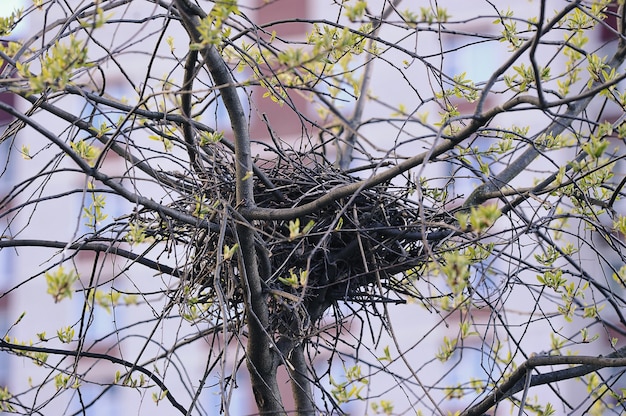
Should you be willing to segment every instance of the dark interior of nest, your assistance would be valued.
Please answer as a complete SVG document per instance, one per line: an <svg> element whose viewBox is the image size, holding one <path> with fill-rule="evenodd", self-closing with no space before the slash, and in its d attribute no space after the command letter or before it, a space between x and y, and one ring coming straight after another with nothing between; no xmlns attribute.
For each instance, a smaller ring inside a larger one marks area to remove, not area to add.
<svg viewBox="0 0 626 416"><path fill-rule="evenodd" d="M341 199L299 220L298 232L289 229L289 221L258 221L254 223L257 233L259 246L267 255L268 263L260 265L265 279L265 288L274 300L273 307L293 314L293 304L304 306L311 322L317 321L326 309L337 301L360 302L402 302L402 295L416 295L408 292L406 284L397 275L410 269L418 268L426 262L422 223L431 221L436 214L429 210L420 210L417 202L402 188L385 185L379 185L350 197ZM330 165L298 159L281 159L280 163L273 161L257 161L257 166L273 184L274 190L259 180L255 180L255 203L264 208L291 208L313 201L337 187L355 182L359 179L338 171ZM195 244L193 274L206 291L213 287L216 268L217 250L223 251L223 247L218 247L218 234L207 231L199 234ZM242 300L237 261L223 262L219 268L219 284L231 304L239 304ZM235 242L231 236L226 235L223 243L232 246ZM216 222L223 221L219 213ZM424 213L432 217L424 219Z"/></svg>

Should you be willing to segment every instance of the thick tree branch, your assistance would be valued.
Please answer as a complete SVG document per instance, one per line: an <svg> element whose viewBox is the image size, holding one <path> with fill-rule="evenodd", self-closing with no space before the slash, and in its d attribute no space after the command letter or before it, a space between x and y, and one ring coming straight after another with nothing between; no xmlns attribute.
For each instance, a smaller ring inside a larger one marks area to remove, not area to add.
<svg viewBox="0 0 626 416"><path fill-rule="evenodd" d="M243 276L242 283L246 293L245 302L249 330L247 354L247 361L252 381L252 388L259 411L264 414L280 414L284 412L276 377L277 362L275 349L270 348L272 341L267 332L269 320L269 311L262 285L257 256L266 254L256 249L252 225L238 221L236 228L240 251L239 260ZM218 90L229 116L235 144L236 200L240 209L254 208L253 168L247 120L229 69L214 45L209 44L202 47L200 52ZM177 8L192 42L198 44L203 43L197 28L198 18L205 18L204 13L184 0L176 0Z"/></svg>
<svg viewBox="0 0 626 416"><path fill-rule="evenodd" d="M482 415L502 400L524 390L525 378L528 371L539 367L561 365L579 365L571 368L533 375L530 381L530 387L552 383L577 378L606 367L626 367L626 347L609 354L605 357L577 356L533 356L519 366L504 383L498 386L485 398L479 403L471 407L460 415L465 416L477 416Z"/></svg>
<svg viewBox="0 0 626 416"><path fill-rule="evenodd" d="M296 411L298 415L308 416L312 416L316 414L314 405L313 394L312 394L310 377L307 365L307 361L304 352L305 344L301 343L293 348L285 359L287 368L291 378L291 385L293 397L296 404Z"/></svg>

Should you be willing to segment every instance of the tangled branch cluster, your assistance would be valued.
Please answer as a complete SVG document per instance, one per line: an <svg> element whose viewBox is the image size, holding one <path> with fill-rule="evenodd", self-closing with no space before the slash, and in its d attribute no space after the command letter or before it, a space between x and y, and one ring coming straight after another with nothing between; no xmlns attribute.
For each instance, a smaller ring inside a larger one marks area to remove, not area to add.
<svg viewBox="0 0 626 416"><path fill-rule="evenodd" d="M416 184L397 186L387 183L336 200L333 204L321 207L313 213L294 220L259 220L252 224L256 231L257 246L263 254L259 261L272 314L271 329L283 334L302 335L323 316L323 312L340 301L365 303L404 302L403 296L420 297L411 283L430 258L429 250L440 236L448 233L444 220L435 209L426 207L417 200ZM245 294L241 284L241 270L236 258L237 249L236 222L245 220L237 216L233 183L223 179L234 178L234 163L227 153L204 159L206 173L189 188L190 195L175 206L208 221L211 227L199 229L185 224L160 225L158 232L162 238L188 246L183 283L186 291L206 300L223 298L234 311L241 311ZM249 179L255 181L255 201L259 208L281 209L291 208L313 202L337 188L357 182L358 178L335 169L324 160L280 150L256 161L258 175Z"/></svg>

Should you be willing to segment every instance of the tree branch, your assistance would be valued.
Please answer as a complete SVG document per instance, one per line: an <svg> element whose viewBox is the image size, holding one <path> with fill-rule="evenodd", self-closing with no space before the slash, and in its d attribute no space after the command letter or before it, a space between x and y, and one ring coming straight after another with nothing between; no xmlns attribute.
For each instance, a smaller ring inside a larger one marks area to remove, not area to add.
<svg viewBox="0 0 626 416"><path fill-rule="evenodd" d="M499 386L479 403L471 407L460 415L465 416L477 416L482 415L502 400L524 390L524 382L527 371L543 366L566 365L579 365L575 367L554 371L548 373L532 375L530 382L530 387L547 384L580 377L605 367L626 367L626 346L604 357L580 356L533 356L519 366L504 383Z"/></svg>
<svg viewBox="0 0 626 416"><path fill-rule="evenodd" d="M311 416L315 415L315 410L308 369L306 363L306 358L304 352L305 343L301 343L291 350L291 354L285 358L286 362L286 366L289 372L291 379L292 394L296 405L296 411L298 415Z"/></svg>
<svg viewBox="0 0 626 416"><path fill-rule="evenodd" d="M167 274L177 278L181 277L181 272L178 270L147 258L142 255L106 243L92 242L82 242L72 243L49 240L27 239L0 239L0 249L10 247L41 247L59 249L66 249L78 251L87 251L108 253L128 259L163 274Z"/></svg>
<svg viewBox="0 0 626 416"><path fill-rule="evenodd" d="M183 133L191 166L201 178L205 173L198 159L197 148L197 143L194 137L191 121L192 117L191 111L192 107L192 94L193 84L196 74L196 63L198 54L197 50L190 50L185 63L184 72L184 79L181 92L181 111L183 115L187 120L183 125Z"/></svg>
<svg viewBox="0 0 626 416"><path fill-rule="evenodd" d="M174 398L170 391L160 378L153 373L142 366L137 365L133 363L120 358L105 354L89 352L90 351L80 351L64 350L52 348L45 348L26 345L22 345L10 343L0 338L0 350L11 351L17 353L20 351L50 354L74 357L80 357L105 360L117 364L121 365L127 368L127 374L131 374L134 370L144 374L154 382L161 390L170 403L182 414L187 414L187 410Z"/></svg>
<svg viewBox="0 0 626 416"><path fill-rule="evenodd" d="M277 361L275 350L270 348L272 341L267 332L269 320L269 310L262 288L257 256L266 254L255 248L254 231L251 225L245 222L237 222L236 229L240 252L238 258L243 276L242 283L246 293L245 302L249 332L247 351L247 364L251 375L252 387L259 411L264 414L283 414L284 410L276 378ZM235 144L236 198L237 204L244 215L243 210L254 207L253 169L247 120L229 69L216 48L210 44L203 47L200 52L218 90L229 116ZM177 8L192 42L201 45L202 39L196 27L199 18L205 18L204 13L184 0L176 0Z"/></svg>
<svg viewBox="0 0 626 416"><path fill-rule="evenodd" d="M466 208L482 203L485 199L484 195L492 194L508 184L523 171L540 155L542 147L541 143L534 141L516 160L511 163L500 173L474 190L467 199L463 206ZM562 114L557 116L541 133L538 137L551 136L556 136L562 133L565 129L569 127L579 114L586 109L592 100L598 94L592 94L588 95L583 92L582 98L568 107L567 111ZM613 69L617 70L626 57L626 45L621 45L607 64L607 73L610 73ZM595 82L587 89L599 92L603 89L604 83L600 80ZM536 36L541 36L538 32Z"/></svg>

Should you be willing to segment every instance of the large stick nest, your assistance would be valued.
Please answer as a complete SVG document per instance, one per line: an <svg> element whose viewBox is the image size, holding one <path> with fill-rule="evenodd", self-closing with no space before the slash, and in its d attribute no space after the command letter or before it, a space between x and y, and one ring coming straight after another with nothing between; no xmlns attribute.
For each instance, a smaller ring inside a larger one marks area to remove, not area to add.
<svg viewBox="0 0 626 416"><path fill-rule="evenodd" d="M402 302L405 296L420 296L408 283L426 263L429 251L426 247L436 243L437 235L447 232L440 226L447 221L433 209L420 204L415 183L408 182L399 186L388 184L379 185L338 200L307 216L291 221L258 221L252 224L256 231L260 267L272 311L273 329L299 332L319 320L325 310L338 301L367 303L380 302ZM236 253L231 259L228 252L237 242L234 224L242 220L235 212L233 161L224 153L203 161L209 165L208 174L187 199L176 203L177 208L187 210L217 225L211 229L196 230L187 225L170 224L160 230L176 230L177 236L164 235L171 241L185 242L190 248L184 281L188 293L198 293L206 299L223 298L232 307L241 307L244 294L240 282L240 271ZM336 170L329 163L302 156L294 152L287 154L281 151L274 159L257 159L256 166L268 180L261 180L255 175L255 201L258 207L278 209L296 207L313 201L339 187L356 182L358 178Z"/></svg>

